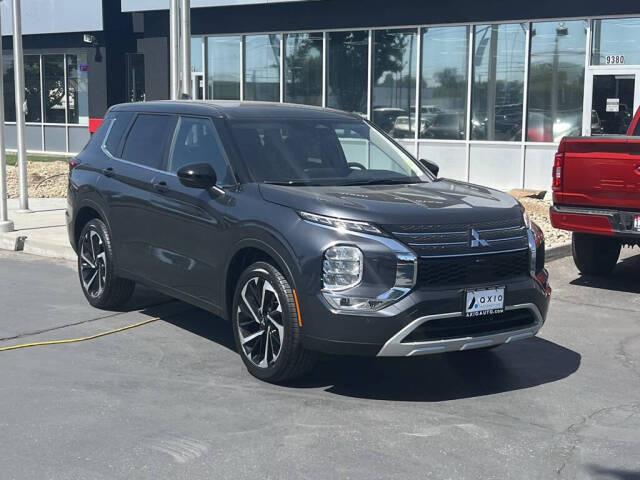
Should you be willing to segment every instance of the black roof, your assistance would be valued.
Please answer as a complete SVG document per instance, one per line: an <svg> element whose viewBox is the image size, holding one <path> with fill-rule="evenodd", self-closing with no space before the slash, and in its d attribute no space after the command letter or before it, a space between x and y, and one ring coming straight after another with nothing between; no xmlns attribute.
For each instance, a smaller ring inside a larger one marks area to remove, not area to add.
<svg viewBox="0 0 640 480"><path fill-rule="evenodd" d="M344 120L361 119L358 115L332 109L310 106L282 103L262 102L199 100L171 100L144 102L126 103L113 106L109 111L129 111L143 113L164 113L220 116L231 119L270 118L291 118L322 119Z"/></svg>

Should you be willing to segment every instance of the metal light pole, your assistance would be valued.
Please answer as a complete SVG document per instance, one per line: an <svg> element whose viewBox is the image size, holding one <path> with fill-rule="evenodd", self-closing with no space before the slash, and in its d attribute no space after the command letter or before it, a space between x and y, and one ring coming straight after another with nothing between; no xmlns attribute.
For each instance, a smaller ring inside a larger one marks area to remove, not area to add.
<svg viewBox="0 0 640 480"><path fill-rule="evenodd" d="M191 97L191 27L190 4L190 0L181 0L180 10L181 30L181 41L180 43L182 71L182 82L181 93Z"/></svg>
<svg viewBox="0 0 640 480"><path fill-rule="evenodd" d="M25 101L23 49L22 42L21 13L21 9L20 0L13 0L13 44L14 66L15 97L16 111L17 145L17 151L19 182L20 210L24 211L28 211L29 207L28 202L28 189L27 162L25 142Z"/></svg>
<svg viewBox="0 0 640 480"><path fill-rule="evenodd" d="M0 233L9 232L14 230L14 224L9 220L8 215L6 173L6 156L4 124L4 99L3 82L0 80ZM2 50L0 47L0 64L1 66L3 61L2 54ZM0 40L2 37L0 31Z"/></svg>
<svg viewBox="0 0 640 480"><path fill-rule="evenodd" d="M180 30L179 7L179 0L170 0L170 83L170 99L175 100L178 98L179 94L180 72L179 61L180 50L179 46Z"/></svg>

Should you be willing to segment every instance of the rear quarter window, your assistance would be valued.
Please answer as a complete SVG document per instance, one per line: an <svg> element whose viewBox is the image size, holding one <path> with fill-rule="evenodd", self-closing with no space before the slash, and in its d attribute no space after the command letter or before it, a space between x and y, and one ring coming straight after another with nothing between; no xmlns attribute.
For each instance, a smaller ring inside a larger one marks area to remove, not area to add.
<svg viewBox="0 0 640 480"><path fill-rule="evenodd" d="M121 113L116 113L109 122L109 117L107 117L99 129L105 128L109 129L109 123L111 123L111 128L104 144L107 151L115 157L118 157L120 153L119 149L121 144L122 138L135 114L128 112L123 112Z"/></svg>

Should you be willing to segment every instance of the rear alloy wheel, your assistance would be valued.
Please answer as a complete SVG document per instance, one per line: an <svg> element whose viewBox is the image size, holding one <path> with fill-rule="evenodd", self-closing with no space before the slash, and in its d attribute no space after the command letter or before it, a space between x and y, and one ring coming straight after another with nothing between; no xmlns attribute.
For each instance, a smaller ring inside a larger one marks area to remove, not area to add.
<svg viewBox="0 0 640 480"><path fill-rule="evenodd" d="M621 244L618 240L604 236L578 233L574 233L572 237L572 251L574 262L579 270L583 275L604 276L610 275L616 265L619 258L621 248Z"/></svg>
<svg viewBox="0 0 640 480"><path fill-rule="evenodd" d="M116 276L114 269L114 259L109 231L104 223L98 219L93 219L85 225L78 239L78 271L82 289L85 296L92 306L103 309L117 309L123 306L132 296L135 286L133 281Z"/></svg>
<svg viewBox="0 0 640 480"><path fill-rule="evenodd" d="M259 379L270 382L283 382L299 377L311 370L315 364L316 355L303 348L300 328L292 290L289 283L279 271L269 263L257 262L246 269L239 279L234 297L232 322L237 349L250 373Z"/></svg>

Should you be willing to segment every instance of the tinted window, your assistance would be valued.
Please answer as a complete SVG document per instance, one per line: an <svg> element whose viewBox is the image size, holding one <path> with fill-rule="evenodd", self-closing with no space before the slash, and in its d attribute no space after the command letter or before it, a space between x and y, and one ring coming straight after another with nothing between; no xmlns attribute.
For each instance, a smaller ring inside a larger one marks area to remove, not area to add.
<svg viewBox="0 0 640 480"><path fill-rule="evenodd" d="M214 169L219 183L225 184L230 183L230 172L226 158L218 137L215 131L211 120L202 118L181 117L178 127L178 132L174 141L168 170L175 173L181 168L186 165L200 163L210 163Z"/></svg>
<svg viewBox="0 0 640 480"><path fill-rule="evenodd" d="M633 136L640 136L640 122L638 122L633 133Z"/></svg>
<svg viewBox="0 0 640 480"><path fill-rule="evenodd" d="M175 125L176 117L165 115L150 115L140 114L136 119L127 138L123 151L122 158L128 161L136 163L141 165L158 169L162 167L166 147L171 139Z"/></svg>
<svg viewBox="0 0 640 480"><path fill-rule="evenodd" d="M133 116L133 113L118 113L113 120L113 124L109 133L109 135L105 143L105 148L114 156L119 156L119 152L118 148L121 143L122 137L130 123ZM105 125L108 120L105 120Z"/></svg>
<svg viewBox="0 0 640 480"><path fill-rule="evenodd" d="M361 121L342 121L303 119L291 119L277 120L231 121L232 133L244 160L257 181L286 184L337 185L387 183L413 183L428 180L412 159L380 133Z"/></svg>

